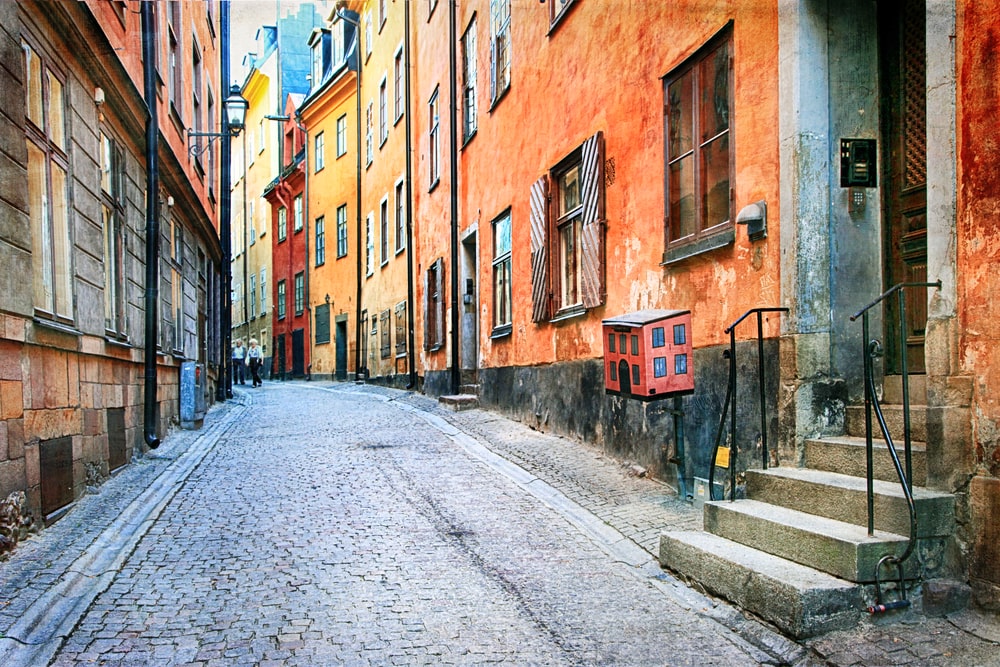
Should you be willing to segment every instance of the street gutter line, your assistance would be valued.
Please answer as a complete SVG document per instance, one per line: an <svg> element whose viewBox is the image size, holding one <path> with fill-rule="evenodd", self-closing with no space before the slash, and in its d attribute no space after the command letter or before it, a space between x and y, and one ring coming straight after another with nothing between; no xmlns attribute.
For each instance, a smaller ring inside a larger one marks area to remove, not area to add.
<svg viewBox="0 0 1000 667"><path fill-rule="evenodd" d="M121 567L191 473L214 447L225 432L236 423L236 416L243 413L247 406L241 401L241 409L234 410L204 432L160 474L147 489L140 493L114 521L106 527L78 558L68 567L66 573L29 606L19 620L12 625L0 639L0 665L7 667L29 667L50 663L63 641L72 631L95 599L109 587Z"/></svg>

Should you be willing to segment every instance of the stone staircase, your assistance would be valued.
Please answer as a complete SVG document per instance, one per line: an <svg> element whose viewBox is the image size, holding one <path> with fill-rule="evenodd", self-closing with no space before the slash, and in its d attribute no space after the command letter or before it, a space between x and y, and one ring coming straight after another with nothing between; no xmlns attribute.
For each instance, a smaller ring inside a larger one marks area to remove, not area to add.
<svg viewBox="0 0 1000 667"><path fill-rule="evenodd" d="M875 564L887 553L902 553L907 544L910 524L905 497L888 452L874 424L874 536L867 535L867 494L864 428L864 406L849 406L846 417L847 436L806 441L804 467L746 471L746 499L706 502L703 512L704 532L672 531L661 534L659 558L662 566L770 622L792 637L803 638L856 625L864 616L866 606L874 601ZM911 428L914 495L917 517L917 548L904 567L904 575L910 579L908 598L914 599L913 584L940 573L927 566L925 555L942 549L954 532L954 496L922 488L926 481L926 390L922 375L911 377ZM887 377L883 411L901 459L903 454L901 390L898 383ZM885 566L880 576L884 582L897 578L895 567ZM899 593L883 583L884 598L895 600Z"/></svg>
<svg viewBox="0 0 1000 667"><path fill-rule="evenodd" d="M468 370L462 369L460 377L461 383L458 394L452 395L443 395L439 397L439 403L455 411L460 411L479 407L480 403L478 394L479 390L478 377L478 370Z"/></svg>

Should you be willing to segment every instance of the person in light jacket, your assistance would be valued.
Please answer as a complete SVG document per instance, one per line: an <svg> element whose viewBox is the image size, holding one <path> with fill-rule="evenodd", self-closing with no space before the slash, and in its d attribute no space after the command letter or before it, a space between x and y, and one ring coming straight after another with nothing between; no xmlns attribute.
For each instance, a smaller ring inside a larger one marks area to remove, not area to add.
<svg viewBox="0 0 1000 667"><path fill-rule="evenodd" d="M247 353L247 358L251 375L253 387L257 387L262 385L262 381L259 374L262 362L262 353L260 348L256 339L251 338L249 342L249 347Z"/></svg>

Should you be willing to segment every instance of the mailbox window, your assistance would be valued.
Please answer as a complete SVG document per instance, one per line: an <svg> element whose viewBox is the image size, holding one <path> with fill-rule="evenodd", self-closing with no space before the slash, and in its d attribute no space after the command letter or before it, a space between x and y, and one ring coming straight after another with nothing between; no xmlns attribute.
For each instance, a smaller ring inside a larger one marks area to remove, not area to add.
<svg viewBox="0 0 1000 667"><path fill-rule="evenodd" d="M679 324L674 326L674 345L682 345L686 343L686 332L685 325Z"/></svg>
<svg viewBox="0 0 1000 667"><path fill-rule="evenodd" d="M665 347L665 332L663 327L656 327L652 329L652 345L654 348Z"/></svg>
<svg viewBox="0 0 1000 667"><path fill-rule="evenodd" d="M625 354L627 350L627 334L619 334L619 348L622 354Z"/></svg>
<svg viewBox="0 0 1000 667"><path fill-rule="evenodd" d="M615 334L612 333L608 335L609 341L609 352L614 353L616 352L615 338Z"/></svg>
<svg viewBox="0 0 1000 667"><path fill-rule="evenodd" d="M631 335L631 355L638 356L639 352L639 339L637 335Z"/></svg>
<svg viewBox="0 0 1000 667"><path fill-rule="evenodd" d="M632 365L632 385L636 386L640 385L641 381L640 376L640 370L638 365Z"/></svg>
<svg viewBox="0 0 1000 667"><path fill-rule="evenodd" d="M687 373L687 354L679 354L674 357L675 365L675 374L681 375Z"/></svg>
<svg viewBox="0 0 1000 667"><path fill-rule="evenodd" d="M658 378L667 376L667 372L666 357L654 357L654 364L653 368L654 372L654 377Z"/></svg>
<svg viewBox="0 0 1000 667"><path fill-rule="evenodd" d="M610 379L613 381L618 381L617 374L617 364L612 360L609 364ZM612 339L613 341L613 336Z"/></svg>

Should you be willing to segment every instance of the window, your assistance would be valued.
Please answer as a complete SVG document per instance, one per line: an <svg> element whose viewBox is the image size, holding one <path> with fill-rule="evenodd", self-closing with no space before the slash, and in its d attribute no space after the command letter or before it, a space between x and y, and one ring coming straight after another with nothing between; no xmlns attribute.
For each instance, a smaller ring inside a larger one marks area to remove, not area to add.
<svg viewBox="0 0 1000 667"><path fill-rule="evenodd" d="M125 301L125 238L124 151L119 143L102 132L100 136L100 153L102 204L104 235L104 262L105 328L108 333L122 337L126 336Z"/></svg>
<svg viewBox="0 0 1000 667"><path fill-rule="evenodd" d="M259 273L260 277L259 281L260 283L260 304L261 316L266 316L267 312L267 297L266 268L262 266ZM261 344L263 345L263 338L262 336Z"/></svg>
<svg viewBox="0 0 1000 667"><path fill-rule="evenodd" d="M325 216L319 216L315 222L315 258L316 267L325 264Z"/></svg>
<svg viewBox="0 0 1000 667"><path fill-rule="evenodd" d="M386 142L388 135L387 80L383 78L379 87L379 126L380 146Z"/></svg>
<svg viewBox="0 0 1000 667"><path fill-rule="evenodd" d="M371 10L365 11L364 22L365 56L366 59L371 56L372 50L373 33L372 26L372 15Z"/></svg>
<svg viewBox="0 0 1000 667"><path fill-rule="evenodd" d="M280 280L277 285L277 299L278 319L284 319L286 315L286 280Z"/></svg>
<svg viewBox="0 0 1000 667"><path fill-rule="evenodd" d="M374 225L373 214L369 213L366 219L366 275L370 277L373 273L374 263Z"/></svg>
<svg viewBox="0 0 1000 667"><path fill-rule="evenodd" d="M436 88L430 99L429 106L429 176L431 189L437 184L440 176L439 172L440 166L440 127L438 89Z"/></svg>
<svg viewBox="0 0 1000 667"><path fill-rule="evenodd" d="M441 348L444 344L445 334L444 330L445 322L444 266L443 260L440 258L431 264L426 273L424 289L425 296L424 319L425 325L424 345L425 349L433 351Z"/></svg>
<svg viewBox="0 0 1000 667"><path fill-rule="evenodd" d="M170 243L170 254L167 259L169 269L171 293L171 308L168 318L168 325L164 333L172 350L176 352L183 350L183 333L184 327L183 310L184 290L182 269L183 265L183 229L179 221L172 218L169 223Z"/></svg>
<svg viewBox="0 0 1000 667"><path fill-rule="evenodd" d="M311 90L316 90L320 85L322 81L323 71L323 39L317 39L313 44L311 48Z"/></svg>
<svg viewBox="0 0 1000 667"><path fill-rule="evenodd" d="M249 315L250 319L255 319L257 315L256 280L256 274L249 274L249 281L248 295L249 299Z"/></svg>
<svg viewBox="0 0 1000 667"><path fill-rule="evenodd" d="M367 107L366 124L366 157L367 165L370 166L373 161L373 143L374 139L373 135L374 131L374 110L373 103L370 101Z"/></svg>
<svg viewBox="0 0 1000 667"><path fill-rule="evenodd" d="M378 5L379 15L378 13L379 30L380 32L386 21L387 17L386 4L386 0L378 0Z"/></svg>
<svg viewBox="0 0 1000 667"><path fill-rule="evenodd" d="M495 104L510 86L511 72L511 28L510 24L511 12L511 0L490 0L491 42L490 46L491 64L491 101Z"/></svg>
<svg viewBox="0 0 1000 667"><path fill-rule="evenodd" d="M403 53L401 48L396 51L394 58L394 102L395 120L398 121L402 116L404 111L403 104L404 71L403 68Z"/></svg>
<svg viewBox="0 0 1000 667"><path fill-rule="evenodd" d="M667 177L666 182L666 262L731 243L734 238L731 194L733 167L732 146L730 140L730 122L732 106L731 48L731 29L727 29L664 79Z"/></svg>
<svg viewBox="0 0 1000 667"><path fill-rule="evenodd" d="M184 89L183 82L183 68L181 60L180 35L181 19L181 2L175 0L169 3L168 37L169 67L169 95L172 111L180 118L182 107L182 101L180 96Z"/></svg>
<svg viewBox="0 0 1000 667"><path fill-rule="evenodd" d="M550 25L555 25L566 13L568 9L576 0L548 0Z"/></svg>
<svg viewBox="0 0 1000 667"><path fill-rule="evenodd" d="M337 257L341 258L346 256L348 251L347 216L347 205L338 206L336 214L337 236Z"/></svg>
<svg viewBox="0 0 1000 667"><path fill-rule="evenodd" d="M407 321L406 300L396 305L395 310L395 323L396 341L395 352L397 357L401 357L406 356L408 332L406 323Z"/></svg>
<svg viewBox="0 0 1000 667"><path fill-rule="evenodd" d="M587 140L549 173L534 183L530 191L531 234L532 320L538 322L574 315L604 303L605 295L604 144L603 133L599 132Z"/></svg>
<svg viewBox="0 0 1000 667"><path fill-rule="evenodd" d="M345 114L338 118L336 122L336 151L337 157L345 155L347 151L347 115Z"/></svg>
<svg viewBox="0 0 1000 667"><path fill-rule="evenodd" d="M330 341L330 303L316 304L314 309L315 315L315 344L328 344Z"/></svg>
<svg viewBox="0 0 1000 667"><path fill-rule="evenodd" d="M314 153L315 171L317 172L323 169L325 165L325 153L324 146L325 140L323 132L319 132L314 139Z"/></svg>
<svg viewBox="0 0 1000 667"><path fill-rule="evenodd" d="M259 340L261 352L262 357L266 357L268 348L267 342L268 340L267 333L267 329L260 329Z"/></svg>
<svg viewBox="0 0 1000 667"><path fill-rule="evenodd" d="M303 314L304 310L304 272L298 272L294 278L294 301L295 315L298 316Z"/></svg>
<svg viewBox="0 0 1000 667"><path fill-rule="evenodd" d="M475 133L477 129L477 99L476 76L477 71L475 19L474 17L461 40L462 57L463 123L463 140L468 141Z"/></svg>
<svg viewBox="0 0 1000 667"><path fill-rule="evenodd" d="M379 317L381 334L380 345L380 358L385 359L392 357L391 335L390 322L390 310L386 309L380 313Z"/></svg>
<svg viewBox="0 0 1000 667"><path fill-rule="evenodd" d="M196 40L192 36L192 84L191 89L193 115L192 113L193 131L198 132L203 132L202 109L201 103L202 99L203 75L201 55L201 50ZM196 163L201 167L201 154L200 152L195 155Z"/></svg>
<svg viewBox="0 0 1000 667"><path fill-rule="evenodd" d="M255 210L253 199L248 204L248 209L249 241L250 245L254 245L256 242Z"/></svg>
<svg viewBox="0 0 1000 667"><path fill-rule="evenodd" d="M405 221L405 214L404 183L401 179L395 186L395 235L396 241L395 250L397 254L403 250L406 244Z"/></svg>
<svg viewBox="0 0 1000 667"><path fill-rule="evenodd" d="M303 228L303 197L301 194L296 196L293 201L294 213L294 232L300 232Z"/></svg>
<svg viewBox="0 0 1000 667"><path fill-rule="evenodd" d="M388 199L384 198L380 204L380 264L384 265L388 262L389 254L389 222Z"/></svg>
<svg viewBox="0 0 1000 667"><path fill-rule="evenodd" d="M258 153L263 153L266 147L266 140L265 119L261 118L259 121L258 132Z"/></svg>
<svg viewBox="0 0 1000 667"><path fill-rule="evenodd" d="M509 210L493 221L493 336L508 335L511 331L512 320L511 263L511 215Z"/></svg>
<svg viewBox="0 0 1000 667"><path fill-rule="evenodd" d="M25 124L28 174L28 204L32 234L33 295L36 312L49 317L73 321L72 269L72 245L69 220L67 147L66 142L64 84L35 49L22 41L25 62L26 114Z"/></svg>
<svg viewBox="0 0 1000 667"><path fill-rule="evenodd" d="M278 237L278 241L284 241L287 235L287 209L284 207L280 207L278 211L278 227L277 231Z"/></svg>

